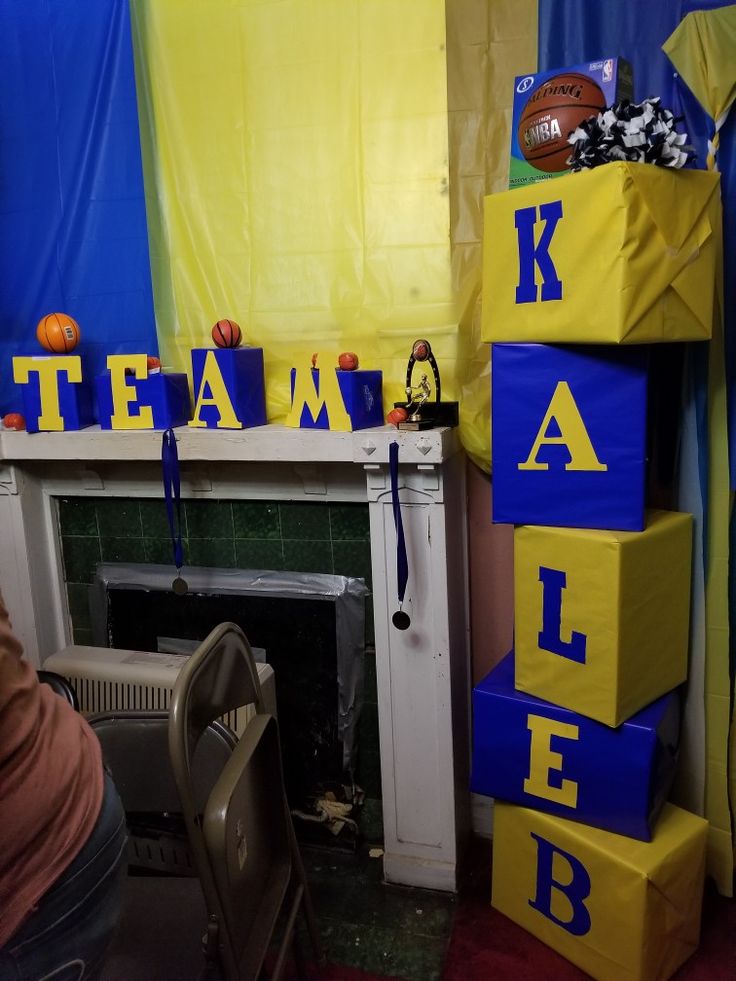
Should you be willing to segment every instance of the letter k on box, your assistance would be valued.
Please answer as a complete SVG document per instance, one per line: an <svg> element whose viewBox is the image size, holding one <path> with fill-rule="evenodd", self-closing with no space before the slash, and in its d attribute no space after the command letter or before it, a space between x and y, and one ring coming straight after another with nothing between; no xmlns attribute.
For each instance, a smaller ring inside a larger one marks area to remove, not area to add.
<svg viewBox="0 0 736 981"><path fill-rule="evenodd" d="M708 822L668 803L664 807L652 841L647 843L514 805L497 803L494 810L492 905L598 981L666 981L697 947L699 938Z"/></svg>
<svg viewBox="0 0 736 981"><path fill-rule="evenodd" d="M707 339L711 337L715 278L719 252L721 207L717 174L698 170L671 170L646 164L619 162L485 197L483 265L482 337L487 341L605 344L636 344Z"/></svg>

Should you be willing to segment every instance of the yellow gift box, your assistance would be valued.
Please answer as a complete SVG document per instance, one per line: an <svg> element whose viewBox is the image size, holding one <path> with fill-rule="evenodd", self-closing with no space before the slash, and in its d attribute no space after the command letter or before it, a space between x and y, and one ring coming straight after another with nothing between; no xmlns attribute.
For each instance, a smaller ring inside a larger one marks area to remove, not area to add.
<svg viewBox="0 0 736 981"><path fill-rule="evenodd" d="M669 978L697 947L699 939L708 822L671 804L665 805L652 841L646 843L533 810L497 802L494 811L492 893L493 906L599 981L658 981Z"/></svg>
<svg viewBox="0 0 736 981"><path fill-rule="evenodd" d="M721 207L718 174L698 170L676 171L647 164L618 162L485 197L482 333L484 341L607 344L702 340L711 337L715 272L720 250Z"/></svg>
<svg viewBox="0 0 736 981"><path fill-rule="evenodd" d="M634 713L687 679L692 535L692 515L677 512L648 511L644 532L632 532L523 525L514 530L515 582L516 688L611 726L618 726Z"/></svg>

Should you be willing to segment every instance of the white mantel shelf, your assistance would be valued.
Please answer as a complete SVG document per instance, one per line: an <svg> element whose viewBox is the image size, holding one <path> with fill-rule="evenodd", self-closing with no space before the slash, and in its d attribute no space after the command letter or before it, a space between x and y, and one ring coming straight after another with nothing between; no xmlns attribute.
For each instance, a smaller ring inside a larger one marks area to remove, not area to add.
<svg viewBox="0 0 736 981"><path fill-rule="evenodd" d="M271 424L243 430L220 430L179 427L175 430L180 461L384 464L388 462L389 443L399 440L399 462L411 464L438 464L458 452L460 445L456 429L441 428L419 432L398 431L392 426L377 427L351 433L293 428ZM0 432L0 460L9 463L25 461L152 461L161 459L162 432L150 430L101 430L98 425L75 431L30 433L10 431Z"/></svg>
<svg viewBox="0 0 736 981"><path fill-rule="evenodd" d="M412 433L385 426L348 433L268 425L244 430L175 428L182 467L182 497L195 499L366 502L369 514L384 825L384 876L391 882L448 890L457 889L459 861L469 829L469 655L467 595L467 538L464 459L456 429L442 428ZM72 625L65 585L64 544L59 533L58 500L70 497L162 498L161 467L162 431L113 431L90 427L78 431L34 433L0 431L0 586L28 658L37 665L72 641ZM398 604L396 535L389 468L389 445L399 441L399 496L409 563L409 578L403 608L412 618L409 630L396 630L391 621Z"/></svg>

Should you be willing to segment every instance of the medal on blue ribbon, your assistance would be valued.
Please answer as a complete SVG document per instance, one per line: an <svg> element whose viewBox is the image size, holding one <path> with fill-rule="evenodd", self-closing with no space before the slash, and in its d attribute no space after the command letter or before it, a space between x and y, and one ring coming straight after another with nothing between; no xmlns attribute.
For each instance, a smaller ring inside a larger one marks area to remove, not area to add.
<svg viewBox="0 0 736 981"><path fill-rule="evenodd" d="M164 494L168 520L172 541L174 559L177 575L172 584L172 589L175 594L182 595L186 594L188 590L188 585L181 575L183 556L180 484L180 476L178 455L175 435L173 429L168 429L163 433L162 450L162 467Z"/></svg>
<svg viewBox="0 0 736 981"><path fill-rule="evenodd" d="M398 479L399 443L393 440L389 445L389 465L393 514L396 533L397 555L397 584L399 608L392 616L392 623L399 630L407 630L411 623L410 616L402 609L408 578L408 560L403 527L399 497Z"/></svg>

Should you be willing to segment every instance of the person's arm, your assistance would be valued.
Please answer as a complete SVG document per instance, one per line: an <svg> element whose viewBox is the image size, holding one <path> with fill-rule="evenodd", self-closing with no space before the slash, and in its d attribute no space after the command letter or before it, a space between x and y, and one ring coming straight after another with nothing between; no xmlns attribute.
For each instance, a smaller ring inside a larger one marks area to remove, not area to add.
<svg viewBox="0 0 736 981"><path fill-rule="evenodd" d="M23 652L22 646L14 634L8 613L1 592L0 595L0 695L2 691L2 682L8 675L15 676L19 667Z"/></svg>

